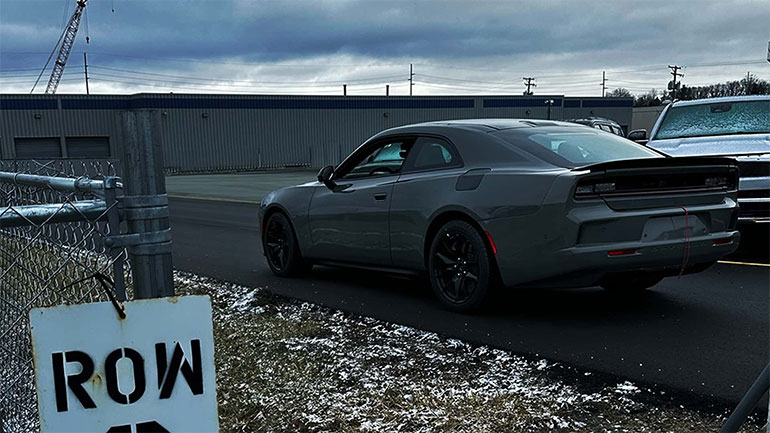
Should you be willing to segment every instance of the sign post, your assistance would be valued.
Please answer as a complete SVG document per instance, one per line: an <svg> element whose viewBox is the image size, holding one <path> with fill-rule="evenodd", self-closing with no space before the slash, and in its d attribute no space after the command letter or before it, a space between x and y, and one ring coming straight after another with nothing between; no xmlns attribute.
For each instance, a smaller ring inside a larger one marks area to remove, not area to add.
<svg viewBox="0 0 770 433"><path fill-rule="evenodd" d="M185 296L131 301L124 304L125 318L120 318L113 303L105 302L34 309L30 311L38 404L42 432L112 432L116 433L169 432L218 432L211 305L209 296Z"/></svg>

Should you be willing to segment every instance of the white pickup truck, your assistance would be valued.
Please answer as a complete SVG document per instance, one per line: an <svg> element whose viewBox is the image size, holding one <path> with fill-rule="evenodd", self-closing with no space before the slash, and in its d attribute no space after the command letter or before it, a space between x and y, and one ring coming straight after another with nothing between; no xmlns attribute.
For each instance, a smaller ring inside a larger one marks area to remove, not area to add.
<svg viewBox="0 0 770 433"><path fill-rule="evenodd" d="M754 96L729 97L675 102L667 106L659 117L651 132L647 146L673 156L732 156L738 161L740 176L738 200L740 207L738 223L770 223L770 95Z"/></svg>

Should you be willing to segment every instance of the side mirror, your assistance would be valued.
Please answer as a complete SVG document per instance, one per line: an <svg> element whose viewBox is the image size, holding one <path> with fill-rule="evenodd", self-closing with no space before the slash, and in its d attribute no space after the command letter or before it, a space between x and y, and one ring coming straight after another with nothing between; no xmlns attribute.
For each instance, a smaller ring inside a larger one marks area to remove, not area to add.
<svg viewBox="0 0 770 433"><path fill-rule="evenodd" d="M641 144L645 144L648 140L647 133L645 129L637 129L629 132L627 136L628 139L636 142Z"/></svg>
<svg viewBox="0 0 770 433"><path fill-rule="evenodd" d="M317 180L325 185L331 189L336 185L331 179L332 175L334 171L334 166L326 166L319 171L317 176Z"/></svg>

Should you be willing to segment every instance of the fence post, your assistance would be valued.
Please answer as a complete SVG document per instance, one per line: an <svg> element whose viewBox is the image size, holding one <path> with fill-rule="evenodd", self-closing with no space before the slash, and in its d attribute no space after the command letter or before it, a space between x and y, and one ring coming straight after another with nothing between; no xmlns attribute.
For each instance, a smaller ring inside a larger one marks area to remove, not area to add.
<svg viewBox="0 0 770 433"><path fill-rule="evenodd" d="M770 363L768 363L743 397L733 412L726 421L719 431L721 433L730 433L737 432L754 409L758 403L770 387Z"/></svg>
<svg viewBox="0 0 770 433"><path fill-rule="evenodd" d="M153 235L171 231L168 216L168 207L163 170L162 149L159 142L159 124L158 112L151 110L132 110L121 112L122 141L123 195L122 200L123 210L129 234L151 239ZM156 242L144 242L127 248L133 277L134 298L139 299L174 296L171 240Z"/></svg>

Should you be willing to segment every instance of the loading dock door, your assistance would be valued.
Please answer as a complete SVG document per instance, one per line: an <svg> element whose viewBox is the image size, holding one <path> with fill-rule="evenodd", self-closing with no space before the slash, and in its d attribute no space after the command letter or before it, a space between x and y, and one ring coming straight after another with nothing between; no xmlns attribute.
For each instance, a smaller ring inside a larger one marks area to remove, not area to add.
<svg viewBox="0 0 770 433"><path fill-rule="evenodd" d="M22 159L49 158L60 158L63 156L59 137L41 137L23 138L17 137L14 139L15 149L15 159Z"/></svg>
<svg viewBox="0 0 770 433"><path fill-rule="evenodd" d="M110 154L109 137L67 137L66 139L67 153L69 158L109 158Z"/></svg>

